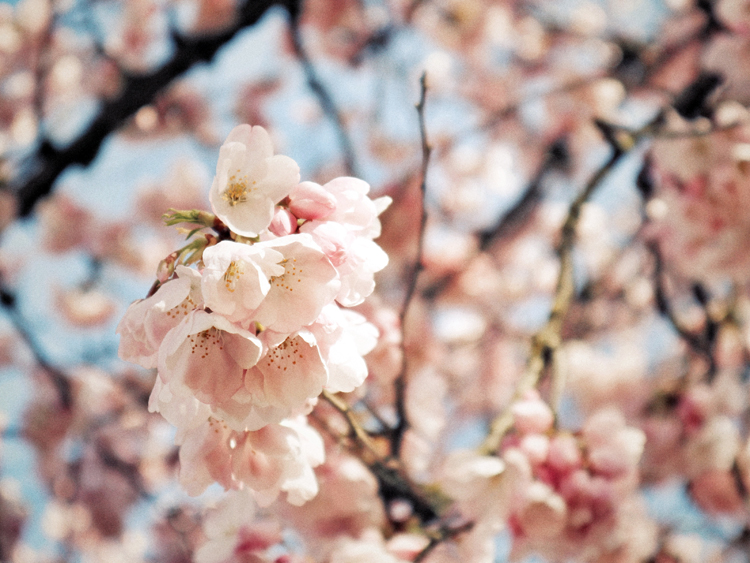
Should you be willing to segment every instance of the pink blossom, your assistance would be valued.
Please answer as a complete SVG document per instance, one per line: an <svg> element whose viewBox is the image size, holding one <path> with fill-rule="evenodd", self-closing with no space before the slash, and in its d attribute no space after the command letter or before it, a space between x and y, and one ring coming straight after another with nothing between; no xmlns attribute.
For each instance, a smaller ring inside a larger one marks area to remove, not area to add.
<svg viewBox="0 0 750 563"><path fill-rule="evenodd" d="M282 208L277 208L275 212L272 220L267 230L274 235L279 237L289 235L295 233L297 230L297 218L289 210Z"/></svg>
<svg viewBox="0 0 750 563"><path fill-rule="evenodd" d="M299 181L299 167L291 158L281 155L274 156L270 138L267 132L260 126L252 127L246 124L239 126L232 130L220 150L216 174L209 195L213 211L231 230L240 235L253 238L269 226L273 217L275 204L288 195L292 189Z"/></svg>
<svg viewBox="0 0 750 563"><path fill-rule="evenodd" d="M180 447L180 482L190 495L199 495L210 483L217 482L226 489L249 488L259 505L266 506L275 500L282 491L287 493L287 501L299 505L314 497L318 490L317 481L312 468L323 462L324 454L322 439L303 419L289 419L280 424L269 424L255 431L235 432L224 422L211 418L207 422L177 436Z"/></svg>
<svg viewBox="0 0 750 563"><path fill-rule="evenodd" d="M158 374L149 399L148 412L159 412L169 422L180 430L189 430L205 422L211 416L211 410L208 405L199 401L188 387L178 384L173 380L166 384Z"/></svg>
<svg viewBox="0 0 750 563"><path fill-rule="evenodd" d="M252 367L245 373L239 393L232 398L232 403L219 405L219 409L225 413L228 423L238 430L255 430L271 422L279 422L281 419L303 411L308 400L317 397L321 392L328 378L328 372L316 346L314 337L308 332L300 332L285 338L280 342L271 339L271 331L266 331L261 335L267 348L266 354Z"/></svg>
<svg viewBox="0 0 750 563"><path fill-rule="evenodd" d="M368 369L363 357L371 351L377 342L378 333L376 328L358 313L338 307L334 302L324 307L315 323L309 326L317 341L320 352L328 369L327 389L332 392L351 392L363 383L368 374Z"/></svg>
<svg viewBox="0 0 750 563"><path fill-rule="evenodd" d="M203 528L207 541L195 552L194 563L239 563L252 554L262 557L266 550L282 541L281 531L277 522L257 517L253 498L247 490L230 491L224 496L216 507L208 511L203 523Z"/></svg>
<svg viewBox="0 0 750 563"><path fill-rule="evenodd" d="M536 392L530 392L525 398L513 404L512 409L515 428L522 433L543 433L550 429L554 418L549 406L541 400Z"/></svg>
<svg viewBox="0 0 750 563"><path fill-rule="evenodd" d="M690 482L690 495L700 508L710 514L729 513L741 514L746 504L737 487L737 480L730 470L712 469L697 476Z"/></svg>
<svg viewBox="0 0 750 563"><path fill-rule="evenodd" d="M158 364L160 377L167 383L174 379L191 389L198 400L207 404L218 404L229 399L234 393L242 387L244 371L256 364L261 355L261 343L253 334L233 324L223 316L200 310L192 312L176 327L167 334L159 350Z"/></svg>
<svg viewBox="0 0 750 563"><path fill-rule="evenodd" d="M295 234L256 244L255 247L273 250L281 254L284 258L277 263L283 268L269 278L270 286L268 293L254 314L255 320L266 328L282 333L291 333L315 321L324 306L333 300L340 287L340 282L336 271L326 256L314 242L310 236L305 234Z"/></svg>
<svg viewBox="0 0 750 563"><path fill-rule="evenodd" d="M566 524L567 516L567 506L564 500L549 487L541 482L534 482L526 490L525 504L517 514L518 521L524 533L529 536L536 538L548 538L553 537L561 533Z"/></svg>
<svg viewBox="0 0 750 563"><path fill-rule="evenodd" d="M232 469L232 449L230 441L234 434L228 426L220 421L210 418L199 426L178 435L177 442L180 446L179 454L180 460L180 483L189 495L196 496L202 493L210 484L217 482L226 489L233 488Z"/></svg>
<svg viewBox="0 0 750 563"><path fill-rule="evenodd" d="M370 187L367 183L360 179L349 177L339 177L325 184L323 188L331 194L335 200L335 210L331 213L320 218L330 221L334 221L342 224L349 230L353 231L357 234L372 239L377 238L380 234L381 226L378 217L390 204L392 200L387 195L372 201L368 196Z"/></svg>
<svg viewBox="0 0 750 563"><path fill-rule="evenodd" d="M304 535L306 541L313 545L326 544L337 537L345 535L355 537L371 526L381 526L385 520L382 503L378 495L378 483L370 471L356 458L338 453L328 457L325 463L316 469L317 478L320 482L320 492L313 500L299 508L288 508L284 511L293 521L296 529Z"/></svg>
<svg viewBox="0 0 750 563"><path fill-rule="evenodd" d="M154 295L146 299L137 301L131 304L117 327L117 333L121 335L118 353L121 359L138 364L145 368L157 368L159 347L169 331L176 326L191 312L202 303L200 288L200 276L197 272L179 265L176 270L179 277L164 283Z"/></svg>
<svg viewBox="0 0 750 563"><path fill-rule="evenodd" d="M228 241L223 241L205 249L203 255L205 267L202 273L202 288L206 306L215 312L223 315L233 322L247 322L270 290L269 278L284 274L284 267L279 265L283 258L281 252L259 245L249 245Z"/></svg>
<svg viewBox="0 0 750 563"><path fill-rule="evenodd" d="M580 467L582 463L582 458L580 450L575 438L571 435L567 434L558 434L551 439L549 446L549 450L547 462L553 469L564 473Z"/></svg>
<svg viewBox="0 0 750 563"><path fill-rule="evenodd" d="M378 215L387 208L391 201L390 197L382 197L373 201L368 197L369 185L365 182L356 178L342 177L329 182L321 187L335 199L335 210L331 213L322 216L317 220L309 221L300 228L301 232L310 233L336 267L341 280L341 288L336 298L343 306L353 306L361 303L374 289L373 275L384 268L388 262L388 257L372 239L380 235L381 226Z"/></svg>

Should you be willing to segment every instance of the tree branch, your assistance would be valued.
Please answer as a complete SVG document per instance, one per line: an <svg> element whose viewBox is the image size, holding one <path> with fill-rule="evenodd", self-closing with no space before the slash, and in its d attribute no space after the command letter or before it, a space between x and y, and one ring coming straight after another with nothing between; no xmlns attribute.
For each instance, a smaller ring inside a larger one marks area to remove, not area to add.
<svg viewBox="0 0 750 563"><path fill-rule="evenodd" d="M50 193L57 178L72 164L88 165L93 161L106 137L117 129L139 109L153 101L157 95L176 78L198 63L211 61L219 49L233 38L239 31L258 22L268 9L275 4L286 6L291 14L297 13L299 0L246 0L233 26L219 33L206 36L192 37L174 36L175 54L162 66L149 74L124 76L122 89L116 98L104 102L100 112L83 134L64 148L58 148L48 139L42 140L33 160L28 177L11 182L10 189L17 198L19 216L24 217L30 214L39 200Z"/></svg>
<svg viewBox="0 0 750 563"><path fill-rule="evenodd" d="M395 405L398 418L398 422L391 435L393 454L395 458L399 456L404 434L409 426L406 414L405 402L406 384L408 369L408 360L405 345L404 331L406 316L415 291L419 274L423 267L422 262L425 229L427 220L426 205L426 178L431 151L427 139L424 110L427 90L426 73L423 73L420 80L421 89L419 102L416 106L419 123L422 153L422 178L420 186L421 202L421 212L416 254L413 266L407 277L407 288L400 314L400 324L402 332L401 349L402 359L400 372L394 383L395 395Z"/></svg>
<svg viewBox="0 0 750 563"><path fill-rule="evenodd" d="M344 164L347 174L351 176L358 176L355 155L352 142L346 129L342 116L329 92L320 79L316 70L303 45L299 21L299 12L293 12L290 24L291 37L295 53L301 64L307 80L308 85L317 98L324 113L334 125L341 150L343 154Z"/></svg>
<svg viewBox="0 0 750 563"><path fill-rule="evenodd" d="M58 394L61 406L68 411L73 405L73 393L70 379L67 374L50 364L40 347L27 328L24 320L18 310L15 295L5 288L0 287L0 304L6 311L9 319L14 329L29 349L36 363L50 378Z"/></svg>
<svg viewBox="0 0 750 563"><path fill-rule="evenodd" d="M561 343L562 324L575 294L573 259L573 248L575 240L575 232L579 221L582 208L609 173L634 146L637 139L652 127L653 121L635 135L626 137L613 134L605 125L599 124L603 134L613 149L609 158L592 176L583 190L571 204L561 231L561 238L557 251L560 262L560 268L553 302L547 322L532 338L530 355L525 372L517 385L512 399L508 407L493 420L488 434L480 448L483 453L490 455L496 452L504 435L512 427L513 419L511 406L538 383L545 369L552 364L554 355Z"/></svg>
<svg viewBox="0 0 750 563"><path fill-rule="evenodd" d="M676 332L688 345L692 350L708 362L708 370L706 374L707 379L711 381L717 372L717 363L713 353L713 341L717 331L712 320L707 316L707 322L706 331L704 335L694 333L685 328L677 317L667 297L664 285L664 269L662 257L657 244L653 243L647 246L654 259L654 286L656 306L659 312L665 317Z"/></svg>

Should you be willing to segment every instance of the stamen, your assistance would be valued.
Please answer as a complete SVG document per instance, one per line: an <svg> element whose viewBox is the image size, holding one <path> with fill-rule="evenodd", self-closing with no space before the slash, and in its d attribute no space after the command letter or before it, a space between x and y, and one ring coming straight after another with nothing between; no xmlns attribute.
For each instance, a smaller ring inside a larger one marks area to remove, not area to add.
<svg viewBox="0 0 750 563"><path fill-rule="evenodd" d="M226 271L223 277L226 290L233 293L236 289L236 286L239 279L244 273L243 262L241 261L232 261Z"/></svg>
<svg viewBox="0 0 750 563"><path fill-rule="evenodd" d="M229 203L229 205L233 207L239 203L247 202L247 195L254 189L250 184L249 186L247 175L240 178L233 174L229 179L227 187L222 194L222 198ZM252 185L257 184L253 180Z"/></svg>

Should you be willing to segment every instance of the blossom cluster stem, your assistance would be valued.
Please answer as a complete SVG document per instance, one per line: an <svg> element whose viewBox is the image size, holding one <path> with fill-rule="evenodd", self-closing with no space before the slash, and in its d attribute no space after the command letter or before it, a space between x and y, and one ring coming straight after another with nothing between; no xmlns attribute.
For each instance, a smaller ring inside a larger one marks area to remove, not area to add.
<svg viewBox="0 0 750 563"><path fill-rule="evenodd" d="M423 523L432 522L438 515L438 510L416 485L402 471L396 459L385 459L379 454L366 430L362 427L348 403L336 395L324 390L320 395L344 417L358 446L356 449L360 460L365 464L378 481L380 493L385 502L391 499L405 499L410 502L415 513ZM335 437L340 438L325 422L319 420L327 431ZM362 454L363 450L367 452L366 456Z"/></svg>

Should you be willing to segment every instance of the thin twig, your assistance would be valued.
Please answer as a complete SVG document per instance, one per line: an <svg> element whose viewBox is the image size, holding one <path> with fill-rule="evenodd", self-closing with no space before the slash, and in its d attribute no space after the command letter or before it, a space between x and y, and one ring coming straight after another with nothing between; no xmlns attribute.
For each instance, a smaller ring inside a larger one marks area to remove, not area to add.
<svg viewBox="0 0 750 563"><path fill-rule="evenodd" d="M17 303L15 295L5 288L0 287L0 304L4 308L13 327L30 351L36 363L50 378L58 394L61 406L68 411L73 405L73 395L70 377L62 371L50 364L41 348L28 330L25 321L18 310Z"/></svg>
<svg viewBox="0 0 750 563"><path fill-rule="evenodd" d="M354 148L341 115L330 93L318 76L317 71L304 47L299 22L299 12L293 12L290 24L291 37L295 53L302 66L308 85L317 98L324 113L334 125L340 148L343 154L344 165L348 175L353 176L358 176Z"/></svg>
<svg viewBox="0 0 750 563"><path fill-rule="evenodd" d="M413 563L419 563L425 560L428 555L439 545L443 542L452 539L458 535L469 531L474 527L474 522L468 522L460 526L452 528L446 527L442 527L437 534L431 537L428 544L416 556L413 560Z"/></svg>
<svg viewBox="0 0 750 563"><path fill-rule="evenodd" d="M407 284L406 291L400 314L400 324L402 332L401 348L402 358L400 372L394 383L395 395L395 405L398 418L398 422L392 434L392 452L395 457L399 456L404 434L409 426L406 414L405 398L408 367L408 359L405 347L405 338L403 334L407 314L416 289L418 276L423 267L422 261L425 229L427 220L426 203L426 181L431 148L427 140L425 120L425 105L427 89L426 78L426 73L423 73L420 80L420 98L416 108L418 114L422 153L422 177L420 187L421 212L416 254L412 268L407 277Z"/></svg>
<svg viewBox="0 0 750 563"><path fill-rule="evenodd" d="M654 280L655 298L657 309L667 320L680 337L685 341L692 350L708 362L706 377L710 382L716 374L717 366L710 335L716 332L711 320L707 313L707 332L703 335L694 333L684 327L677 317L666 294L664 283L665 275L662 257L657 244L653 243L647 246L654 259Z"/></svg>

